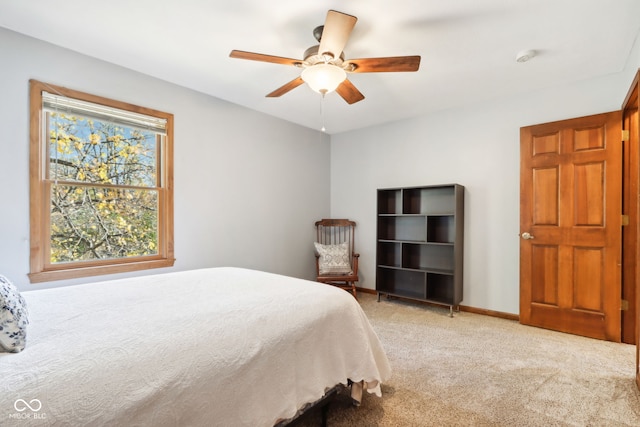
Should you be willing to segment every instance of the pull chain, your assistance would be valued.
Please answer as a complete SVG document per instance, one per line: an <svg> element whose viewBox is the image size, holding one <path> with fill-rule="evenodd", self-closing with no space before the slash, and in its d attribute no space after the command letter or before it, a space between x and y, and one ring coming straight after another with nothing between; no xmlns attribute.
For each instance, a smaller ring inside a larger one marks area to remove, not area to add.
<svg viewBox="0 0 640 427"><path fill-rule="evenodd" d="M321 93L320 113L321 117L321 131L324 132L326 131L325 124L324 112L325 92Z"/></svg>

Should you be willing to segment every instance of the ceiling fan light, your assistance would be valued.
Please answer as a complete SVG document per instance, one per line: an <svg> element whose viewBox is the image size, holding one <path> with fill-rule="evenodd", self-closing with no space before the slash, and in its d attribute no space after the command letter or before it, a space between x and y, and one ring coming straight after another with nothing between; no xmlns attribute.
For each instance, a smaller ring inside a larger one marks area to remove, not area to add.
<svg viewBox="0 0 640 427"><path fill-rule="evenodd" d="M324 94L334 91L346 78L346 72L340 67L330 64L322 63L306 67L301 74L301 78L315 91L319 93Z"/></svg>

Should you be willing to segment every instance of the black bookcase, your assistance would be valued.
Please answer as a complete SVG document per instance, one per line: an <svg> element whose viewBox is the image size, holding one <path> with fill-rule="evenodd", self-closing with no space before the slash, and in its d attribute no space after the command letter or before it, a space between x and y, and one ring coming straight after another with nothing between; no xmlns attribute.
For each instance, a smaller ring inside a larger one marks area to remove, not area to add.
<svg viewBox="0 0 640 427"><path fill-rule="evenodd" d="M451 316L454 308L462 302L463 294L464 187L458 184L430 186L381 189L377 191L377 222L376 289L379 301L381 295L389 295L419 300L449 306Z"/></svg>

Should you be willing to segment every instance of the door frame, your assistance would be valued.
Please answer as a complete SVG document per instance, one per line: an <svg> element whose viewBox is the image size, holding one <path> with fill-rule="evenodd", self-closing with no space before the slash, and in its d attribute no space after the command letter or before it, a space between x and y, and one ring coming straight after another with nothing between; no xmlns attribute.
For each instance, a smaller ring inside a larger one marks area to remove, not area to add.
<svg viewBox="0 0 640 427"><path fill-rule="evenodd" d="M640 253L640 201L638 196L640 192L640 151L638 129L638 89L640 73L640 69L634 79L622 105L623 129L630 133L623 143L623 213L628 216L628 226L623 227L623 247L622 298L628 305L628 309L621 311L622 321L622 342L633 344L640 343L640 338L638 334L638 309L640 305L640 269L636 262Z"/></svg>
<svg viewBox="0 0 640 427"><path fill-rule="evenodd" d="M640 103L640 68L631 85L622 105L623 119L623 129L630 133L624 144L625 159L623 163L626 168L623 177L623 204L625 214L629 215L629 225L623 228L623 263L622 298L628 302L629 309L621 312L623 333L623 341L632 344L636 344L635 374L637 386L640 390L640 267L637 262L640 255L640 133L639 125Z"/></svg>

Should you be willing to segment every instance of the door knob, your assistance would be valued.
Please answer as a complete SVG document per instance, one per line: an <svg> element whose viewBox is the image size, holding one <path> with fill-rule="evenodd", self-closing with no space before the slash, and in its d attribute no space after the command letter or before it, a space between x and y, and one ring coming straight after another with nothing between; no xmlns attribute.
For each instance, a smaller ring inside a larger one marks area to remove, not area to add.
<svg viewBox="0 0 640 427"><path fill-rule="evenodd" d="M521 234L521 237L526 240L534 239L534 236L532 235L528 232L525 232Z"/></svg>

